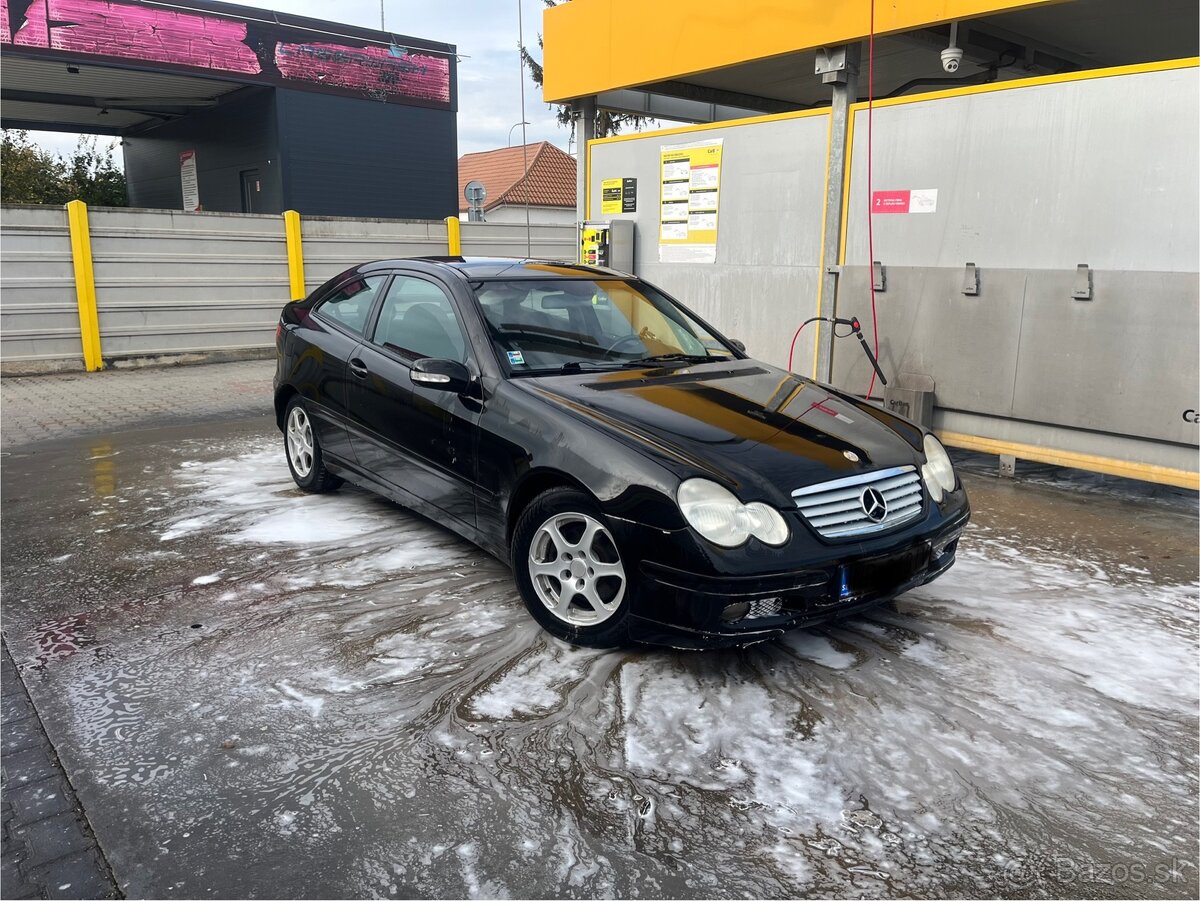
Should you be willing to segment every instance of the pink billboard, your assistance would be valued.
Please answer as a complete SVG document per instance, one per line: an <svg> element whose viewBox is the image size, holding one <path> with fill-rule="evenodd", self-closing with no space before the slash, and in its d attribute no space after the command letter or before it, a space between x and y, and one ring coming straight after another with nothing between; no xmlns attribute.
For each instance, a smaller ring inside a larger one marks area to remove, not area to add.
<svg viewBox="0 0 1200 901"><path fill-rule="evenodd" d="M161 64L176 68L228 74L251 80L325 92L428 105L450 105L451 61L447 55L369 43L333 42L323 34L321 41L306 41L307 28L209 13L204 9L183 9L142 5L134 0L0 0L0 44L40 51L57 51L76 59L85 56Z"/></svg>

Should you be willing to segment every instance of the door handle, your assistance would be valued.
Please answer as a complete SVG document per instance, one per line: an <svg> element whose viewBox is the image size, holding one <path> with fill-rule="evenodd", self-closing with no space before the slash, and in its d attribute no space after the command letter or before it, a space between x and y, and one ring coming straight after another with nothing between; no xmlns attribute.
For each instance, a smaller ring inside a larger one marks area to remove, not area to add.
<svg viewBox="0 0 1200 901"><path fill-rule="evenodd" d="M352 375L361 378L366 378L369 373L367 366L361 359L356 358L349 360L349 368Z"/></svg>

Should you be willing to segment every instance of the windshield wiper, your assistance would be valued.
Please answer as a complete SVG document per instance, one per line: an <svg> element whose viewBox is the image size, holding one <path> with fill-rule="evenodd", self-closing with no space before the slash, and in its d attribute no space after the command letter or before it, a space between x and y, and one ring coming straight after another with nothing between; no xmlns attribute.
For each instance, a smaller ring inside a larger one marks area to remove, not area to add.
<svg viewBox="0 0 1200 901"><path fill-rule="evenodd" d="M667 353L641 358L630 362L637 364L642 364L664 362L711 362L717 358L707 355L700 355L681 353Z"/></svg>
<svg viewBox="0 0 1200 901"><path fill-rule="evenodd" d="M609 371L629 367L629 361L611 360L607 361L589 360L575 360L564 363L556 370L546 370L550 371L556 371L562 374L575 373L584 371L584 367L596 371Z"/></svg>

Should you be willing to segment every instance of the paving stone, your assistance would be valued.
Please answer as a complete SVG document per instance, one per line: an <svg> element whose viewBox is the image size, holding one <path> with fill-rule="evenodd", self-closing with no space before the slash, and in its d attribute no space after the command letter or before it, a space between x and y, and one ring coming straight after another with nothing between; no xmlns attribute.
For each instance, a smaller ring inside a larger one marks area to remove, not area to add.
<svg viewBox="0 0 1200 901"><path fill-rule="evenodd" d="M105 866L93 849L82 853L62 858L44 866L29 868L28 878L41 884L45 891L44 898L101 899L116 897L115 885L107 878Z"/></svg>
<svg viewBox="0 0 1200 901"><path fill-rule="evenodd" d="M0 695L0 717L6 729L10 723L26 719L34 715L34 711L26 696L22 694L9 693Z"/></svg>
<svg viewBox="0 0 1200 901"><path fill-rule="evenodd" d="M46 440L164 424L172 420L188 420L242 413L273 416L271 380L275 369L274 359L107 371L88 374L58 374L0 379L0 407L3 411L0 445L8 449Z"/></svg>
<svg viewBox="0 0 1200 901"><path fill-rule="evenodd" d="M42 745L44 741L41 731L36 719L32 717L27 717L19 720L10 721L6 718L3 723L3 730L0 734L0 752L6 755Z"/></svg>
<svg viewBox="0 0 1200 901"><path fill-rule="evenodd" d="M1 760L6 791L22 785L28 785L58 775L59 770L55 762L45 750L39 747L3 755Z"/></svg>
<svg viewBox="0 0 1200 901"><path fill-rule="evenodd" d="M57 776L33 784L14 787L6 790L6 797L13 810L16 823L27 824L58 814L75 810L75 805L70 787L63 778Z"/></svg>
<svg viewBox="0 0 1200 901"><path fill-rule="evenodd" d="M76 813L72 811L46 818L11 830L14 838L25 842L27 851L24 866L31 869L69 855L78 854L88 850L95 841L86 833Z"/></svg>

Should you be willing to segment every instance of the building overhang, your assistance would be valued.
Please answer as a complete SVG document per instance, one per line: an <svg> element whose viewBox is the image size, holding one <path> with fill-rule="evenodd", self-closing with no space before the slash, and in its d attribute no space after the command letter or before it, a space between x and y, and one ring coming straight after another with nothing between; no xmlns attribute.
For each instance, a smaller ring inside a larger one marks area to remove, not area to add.
<svg viewBox="0 0 1200 901"><path fill-rule="evenodd" d="M685 6L630 0L575 0L544 11L544 100L555 103L595 96L600 107L691 122L818 107L829 102L829 92L817 70L818 58L826 48L863 43L871 34L872 0L817 3L813 0L695 0ZM877 97L977 83L1196 56L1200 17L1195 0L924 0L890 3L874 0L874 92ZM956 23L964 58L957 74L944 73L939 52L949 45L950 23ZM861 76L867 75L864 49Z"/></svg>
<svg viewBox="0 0 1200 901"><path fill-rule="evenodd" d="M450 110L455 109L455 46L379 31L208 0L75 0L65 6L52 0L0 0L0 47L4 53L0 76L0 122L6 127L122 135L134 134L219 103L250 87L276 87Z"/></svg>

